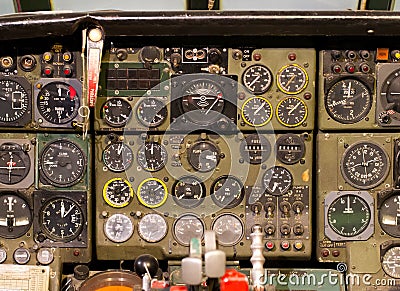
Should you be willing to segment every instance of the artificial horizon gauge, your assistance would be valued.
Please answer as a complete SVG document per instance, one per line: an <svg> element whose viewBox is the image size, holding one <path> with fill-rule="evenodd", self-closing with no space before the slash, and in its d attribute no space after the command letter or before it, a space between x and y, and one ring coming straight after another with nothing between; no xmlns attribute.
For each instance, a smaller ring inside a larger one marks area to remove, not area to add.
<svg viewBox="0 0 400 291"><path fill-rule="evenodd" d="M276 109L276 113L278 121L283 125L289 127L295 127L301 125L306 119L308 114L308 110L306 105L304 101L297 97L287 97L279 102Z"/></svg>
<svg viewBox="0 0 400 291"><path fill-rule="evenodd" d="M204 184L197 177L193 176L182 176L173 186L172 191L172 195L175 202L180 206L186 208L193 208L199 206L203 201L206 195L206 190Z"/></svg>
<svg viewBox="0 0 400 291"><path fill-rule="evenodd" d="M0 145L0 182L7 185L11 185L16 184L20 182L28 175L31 165L30 156L23 150L21 145L14 143L8 142Z"/></svg>
<svg viewBox="0 0 400 291"><path fill-rule="evenodd" d="M384 149L377 144L372 142L360 141L348 147L341 158L340 168L343 178L352 186L359 189L370 189L375 187L382 183L388 174L390 166L390 161L388 156Z"/></svg>
<svg viewBox="0 0 400 291"><path fill-rule="evenodd" d="M128 101L118 98L110 98L102 107L102 112L105 122L109 125L113 127L121 127L125 126L130 119L130 116L132 112L132 108Z"/></svg>
<svg viewBox="0 0 400 291"><path fill-rule="evenodd" d="M223 208L229 209L238 206L242 201L244 197L244 190L242 182L237 178L233 176L221 176L214 182L211 188L211 197L215 204Z"/></svg>
<svg viewBox="0 0 400 291"><path fill-rule="evenodd" d="M168 190L166 184L161 180L157 178L148 178L141 182L138 187L137 194L138 199L142 205L151 208L155 208L159 207L165 203L168 197Z"/></svg>
<svg viewBox="0 0 400 291"><path fill-rule="evenodd" d="M326 95L324 101L326 110L330 117L336 121L345 124L350 124L358 122L365 118L370 111L372 104L372 97L369 90L365 84L355 79L342 79L331 86Z"/></svg>
<svg viewBox="0 0 400 291"><path fill-rule="evenodd" d="M290 164L288 165L294 164L298 162L303 158L305 151L305 145L304 141L302 137L294 134L284 134L279 137L276 141L275 146L275 150L276 156L278 160L285 164Z"/></svg>
<svg viewBox="0 0 400 291"><path fill-rule="evenodd" d="M400 194L396 194L388 197L385 199L378 210L378 217L381 228L388 234L391 236L399 238L400 236Z"/></svg>
<svg viewBox="0 0 400 291"><path fill-rule="evenodd" d="M197 124L206 125L213 124L219 117L224 108L224 94L221 86L217 83L211 80L205 79L197 79L190 82L183 88L181 106L185 117Z"/></svg>
<svg viewBox="0 0 400 291"><path fill-rule="evenodd" d="M39 213L39 222L42 230L45 235L52 240L57 241L66 242L71 241L80 235L82 231L85 222L85 218L82 210L78 203L69 198L61 197L55 197L57 198L52 198L45 202Z"/></svg>
<svg viewBox="0 0 400 291"><path fill-rule="evenodd" d="M145 214L141 219L138 224L138 232L140 237L144 240L148 242L153 243L161 241L166 235L168 231L168 226L165 220L161 215L155 213Z"/></svg>
<svg viewBox="0 0 400 291"><path fill-rule="evenodd" d="M146 171L153 172L161 170L165 165L167 161L167 152L164 146L159 143L155 142L147 142L139 148L137 155L137 159L140 166Z"/></svg>
<svg viewBox="0 0 400 291"><path fill-rule="evenodd" d="M282 195L288 192L291 188L293 184L293 179L292 175L289 170L281 166L275 166L266 170L265 174L263 176L263 185L265 189L268 194L277 195Z"/></svg>
<svg viewBox="0 0 400 291"><path fill-rule="evenodd" d="M217 166L220 160L220 151L218 147L213 142L206 140L201 140L192 144L188 150L188 160L191 166L196 170L200 172L208 172L214 170Z"/></svg>
<svg viewBox="0 0 400 291"><path fill-rule="evenodd" d="M103 197L106 203L112 207L117 208L121 208L127 206L131 201L133 197L134 193L133 189L130 183L126 180L122 178L114 178L108 181L107 181L103 188Z"/></svg>
<svg viewBox="0 0 400 291"><path fill-rule="evenodd" d="M246 100L242 106L241 111L241 115L244 122L248 125L258 127L266 125L270 121L272 117L272 106L270 102L265 98L256 96L257 97L252 97Z"/></svg>
<svg viewBox="0 0 400 291"><path fill-rule="evenodd" d="M38 110L40 114L44 119L50 123L55 124L65 124L73 120L77 116L80 105L80 97L78 94L77 89L70 84L62 82L51 82L41 88L36 101Z"/></svg>
<svg viewBox="0 0 400 291"><path fill-rule="evenodd" d="M385 252L385 253L382 258L382 268L386 274L393 278L400 279L400 246L395 246L390 248Z"/></svg>
<svg viewBox="0 0 400 291"><path fill-rule="evenodd" d="M296 64L286 65L280 69L277 75L277 85L279 89L283 92L287 94L297 94L304 90L308 84L308 75L304 68Z"/></svg>
<svg viewBox="0 0 400 291"><path fill-rule="evenodd" d="M103 154L103 161L108 169L114 172L122 172L128 169L131 165L133 161L133 153L130 147L126 144L122 142L118 142L116 143L111 143L104 149Z"/></svg>
<svg viewBox="0 0 400 291"><path fill-rule="evenodd" d="M29 230L32 223L32 213L29 205L27 201L21 197L9 192L4 192L0 194L0 237L11 239L17 238L22 236Z"/></svg>
<svg viewBox="0 0 400 291"><path fill-rule="evenodd" d="M87 162L85 155L81 148L73 142L66 139L59 139L46 144L40 155L39 165L41 176L44 180L52 185L60 187L68 187L78 183L83 176L84 175Z"/></svg>
<svg viewBox="0 0 400 291"><path fill-rule="evenodd" d="M173 225L173 235L176 241L180 244L184 246L189 246L191 238L197 238L202 239L204 234L205 228L204 222L194 214L184 214L175 221Z"/></svg>
<svg viewBox="0 0 400 291"><path fill-rule="evenodd" d="M271 147L270 143L263 135L255 134L250 134L241 142L240 146L240 150L241 156L247 163L254 164L260 164L266 161L270 155L271 151Z"/></svg>
<svg viewBox="0 0 400 291"><path fill-rule="evenodd" d="M130 218L126 215L117 213L112 215L108 218L104 224L104 232L106 237L111 241L117 243L122 243L128 240L132 235L134 231L134 226Z"/></svg>
<svg viewBox="0 0 400 291"><path fill-rule="evenodd" d="M212 224L212 230L216 232L218 243L223 246L231 246L235 245L240 242L244 234L244 229L242 221L235 215L233 214L224 213L215 219Z"/></svg>
<svg viewBox="0 0 400 291"><path fill-rule="evenodd" d="M29 83L23 78L18 78L14 79L0 79L0 122L9 123L17 122L22 119L28 114L30 113L31 105L31 92Z"/></svg>
<svg viewBox="0 0 400 291"><path fill-rule="evenodd" d="M245 87L251 92L255 94L262 94L266 92L270 87L272 83L272 75L270 71L267 67L260 65L255 65L248 67L245 71L242 76L242 81Z"/></svg>
<svg viewBox="0 0 400 291"><path fill-rule="evenodd" d="M137 118L144 126L153 128L158 126L162 124L166 120L167 116L167 109L163 101L159 99L152 97L144 97L139 103L137 107Z"/></svg>

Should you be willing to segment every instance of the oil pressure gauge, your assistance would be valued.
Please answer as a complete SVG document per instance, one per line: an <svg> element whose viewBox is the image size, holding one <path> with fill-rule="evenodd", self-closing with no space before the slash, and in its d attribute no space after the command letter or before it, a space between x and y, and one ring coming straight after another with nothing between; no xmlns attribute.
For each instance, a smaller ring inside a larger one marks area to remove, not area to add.
<svg viewBox="0 0 400 291"><path fill-rule="evenodd" d="M220 207L229 209L238 206L242 201L244 197L244 190L243 185L239 179L233 176L222 176L217 179L213 184L211 190L211 197L215 204Z"/></svg>
<svg viewBox="0 0 400 291"><path fill-rule="evenodd" d="M308 75L304 68L296 64L288 65L281 68L278 73L277 78L277 84L279 89L283 92L287 94L297 94L305 89L308 83Z"/></svg>
<svg viewBox="0 0 400 291"><path fill-rule="evenodd" d="M204 184L197 177L191 176L182 176L173 186L172 194L175 202L180 206L186 208L193 208L199 206L203 201L206 195L206 190Z"/></svg>
<svg viewBox="0 0 400 291"><path fill-rule="evenodd" d="M393 278L400 279L400 246L395 246L390 248L389 248L385 253L382 258L382 268L386 274Z"/></svg>
<svg viewBox="0 0 400 291"><path fill-rule="evenodd" d="M243 74L242 79L244 85L251 93L258 94L262 94L266 92L270 87L272 83L272 75L270 71L267 67L260 65L254 65L247 68Z"/></svg>
<svg viewBox="0 0 400 291"><path fill-rule="evenodd" d="M0 194L0 237L8 239L12 239L20 237L26 233L29 229L32 223L32 215L31 210L27 201L21 197L14 194L10 192L4 192Z"/></svg>
<svg viewBox="0 0 400 291"><path fill-rule="evenodd" d="M112 127L121 127L125 126L130 119L131 111L132 113L132 108L130 104L126 100L119 98L111 98L104 104L101 111L105 122Z"/></svg>
<svg viewBox="0 0 400 291"><path fill-rule="evenodd" d="M126 144L122 142L116 143L111 143L104 149L103 154L103 160L108 169L114 172L122 172L128 169L131 165L133 161L133 153L130 147Z"/></svg>
<svg viewBox="0 0 400 291"><path fill-rule="evenodd" d="M166 235L168 231L168 226L165 220L161 215L155 213L151 213L144 216L139 222L138 227L138 231L141 238L146 241L152 243L158 242L162 240Z"/></svg>

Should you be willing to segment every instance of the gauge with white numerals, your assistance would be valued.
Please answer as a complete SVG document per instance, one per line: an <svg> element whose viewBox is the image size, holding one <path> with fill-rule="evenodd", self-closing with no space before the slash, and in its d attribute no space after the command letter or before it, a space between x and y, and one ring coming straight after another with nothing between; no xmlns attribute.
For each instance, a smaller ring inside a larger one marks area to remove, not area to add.
<svg viewBox="0 0 400 291"><path fill-rule="evenodd" d="M132 222L129 217L123 214L114 214L108 218L104 225L104 232L106 236L109 240L117 243L121 243L127 241L132 235L134 231L134 226Z"/></svg>
<svg viewBox="0 0 400 291"><path fill-rule="evenodd" d="M162 240L166 235L168 230L168 226L164 218L158 214L152 213L144 216L139 222L138 226L138 230L140 237L144 240L148 242L154 243Z"/></svg>

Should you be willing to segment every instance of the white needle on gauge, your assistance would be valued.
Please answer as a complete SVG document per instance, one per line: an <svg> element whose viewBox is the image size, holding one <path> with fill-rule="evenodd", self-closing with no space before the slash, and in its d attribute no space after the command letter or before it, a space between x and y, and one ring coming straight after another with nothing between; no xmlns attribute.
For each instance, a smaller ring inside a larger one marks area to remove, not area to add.
<svg viewBox="0 0 400 291"><path fill-rule="evenodd" d="M347 98L350 98L351 96L351 84L353 83L349 82L349 84Z"/></svg>
<svg viewBox="0 0 400 291"><path fill-rule="evenodd" d="M5 97L1 96L0 95L0 100L6 101L7 99Z"/></svg>
<svg viewBox="0 0 400 291"><path fill-rule="evenodd" d="M294 73L292 76L288 81L286 85L287 90L291 82L295 79L296 75Z"/></svg>
<svg viewBox="0 0 400 291"><path fill-rule="evenodd" d="M62 90L59 86L58 91L59 98L60 96L61 98Z"/></svg>
<svg viewBox="0 0 400 291"><path fill-rule="evenodd" d="M218 96L215 100L214 102L206 112L205 114L206 116L209 112L219 100L221 97Z"/></svg>
<svg viewBox="0 0 400 291"><path fill-rule="evenodd" d="M117 149L117 154L120 155L121 155L123 147L123 145L124 144L120 143Z"/></svg>
<svg viewBox="0 0 400 291"><path fill-rule="evenodd" d="M66 213L65 213L63 217L65 217L72 211L75 206L73 205L72 204Z"/></svg>
<svg viewBox="0 0 400 291"><path fill-rule="evenodd" d="M294 110L300 105L300 102L296 104L288 113L290 116Z"/></svg>
<svg viewBox="0 0 400 291"><path fill-rule="evenodd" d="M154 144L152 143L150 150L151 155L155 154L154 153Z"/></svg>
<svg viewBox="0 0 400 291"><path fill-rule="evenodd" d="M261 106L260 105L258 109L257 107L257 109L254 113L254 115L258 114L259 111L264 107L266 103L264 101Z"/></svg>
<svg viewBox="0 0 400 291"><path fill-rule="evenodd" d="M61 213L61 218L63 218L65 213L65 207L64 202L61 202L61 211L60 215Z"/></svg>
<svg viewBox="0 0 400 291"><path fill-rule="evenodd" d="M256 83L261 77L261 75L257 75L257 77L247 86L250 87Z"/></svg>

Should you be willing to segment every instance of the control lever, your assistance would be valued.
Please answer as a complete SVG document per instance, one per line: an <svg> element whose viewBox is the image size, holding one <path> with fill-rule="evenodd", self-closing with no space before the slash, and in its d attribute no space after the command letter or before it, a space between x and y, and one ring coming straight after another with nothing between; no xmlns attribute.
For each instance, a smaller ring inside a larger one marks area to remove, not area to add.
<svg viewBox="0 0 400 291"><path fill-rule="evenodd" d="M207 277L212 278L218 278L222 277L225 273L226 261L226 254L222 251L216 249L216 236L215 232L211 230L207 230L204 235L205 243L205 273Z"/></svg>
<svg viewBox="0 0 400 291"><path fill-rule="evenodd" d="M157 259L153 256L148 254L144 254L137 257L134 264L134 269L137 275L142 278L142 290L145 291L150 291L151 287L151 281L153 277L157 274L159 268L159 264Z"/></svg>
<svg viewBox="0 0 400 291"><path fill-rule="evenodd" d="M199 238L191 238L190 244L189 257L184 258L181 263L182 269L182 279L185 284L193 286L194 285L200 285L202 281L202 261L201 256L202 258L201 242Z"/></svg>
<svg viewBox="0 0 400 291"><path fill-rule="evenodd" d="M265 259L263 253L264 246L263 241L263 233L261 225L254 225L252 231L250 235L252 241L251 248L252 252L252 256L250 260L252 264L251 277L251 282L253 287L252 290L264 290L264 286L261 283L264 277L264 265Z"/></svg>

